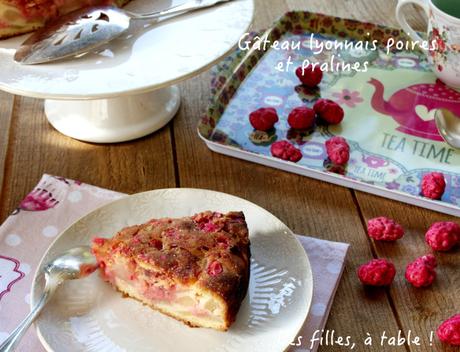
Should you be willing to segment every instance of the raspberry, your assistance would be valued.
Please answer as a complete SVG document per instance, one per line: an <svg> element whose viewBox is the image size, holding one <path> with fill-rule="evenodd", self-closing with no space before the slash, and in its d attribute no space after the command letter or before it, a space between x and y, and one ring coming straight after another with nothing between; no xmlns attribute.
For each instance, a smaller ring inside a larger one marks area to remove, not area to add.
<svg viewBox="0 0 460 352"><path fill-rule="evenodd" d="M92 242L96 245L100 246L104 245L104 244L106 240L105 238L104 238L97 237L93 239Z"/></svg>
<svg viewBox="0 0 460 352"><path fill-rule="evenodd" d="M340 124L344 117L344 111L342 107L335 102L329 99L320 99L314 104L313 108L317 115L323 120L329 124Z"/></svg>
<svg viewBox="0 0 460 352"><path fill-rule="evenodd" d="M273 128L275 123L279 121L276 109L270 107L268 108L261 108L254 111L250 113L249 118L251 125L257 130L263 131L267 131Z"/></svg>
<svg viewBox="0 0 460 352"><path fill-rule="evenodd" d="M230 242L229 238L226 237L222 235L216 238L216 243L225 249L229 248Z"/></svg>
<svg viewBox="0 0 460 352"><path fill-rule="evenodd" d="M290 113L288 117L288 122L291 127L295 129L307 129L313 126L315 116L315 111L307 107L295 107Z"/></svg>
<svg viewBox="0 0 460 352"><path fill-rule="evenodd" d="M313 110L318 114L320 114L324 109L327 104L330 104L335 103L335 102L329 99L319 98L315 103L313 107Z"/></svg>
<svg viewBox="0 0 460 352"><path fill-rule="evenodd" d="M223 269L221 264L218 261L214 261L209 264L207 271L210 276L216 276L222 273Z"/></svg>
<svg viewBox="0 0 460 352"><path fill-rule="evenodd" d="M460 346L460 314L456 314L445 321L439 326L436 332L439 338L442 342L447 343L454 346Z"/></svg>
<svg viewBox="0 0 460 352"><path fill-rule="evenodd" d="M176 239L180 237L180 235L176 229L172 228L169 228L164 232L166 236L176 238Z"/></svg>
<svg viewBox="0 0 460 352"><path fill-rule="evenodd" d="M400 224L389 218L383 216L375 218L369 220L367 226L368 235L372 238L376 240L387 241L395 241L401 238L404 234L404 230Z"/></svg>
<svg viewBox="0 0 460 352"><path fill-rule="evenodd" d="M89 275L94 272L97 268L98 267L90 264L81 264L79 269L82 274L82 277L86 276L84 275ZM100 266L101 268L103 267L101 266Z"/></svg>
<svg viewBox="0 0 460 352"><path fill-rule="evenodd" d="M201 227L200 228L204 231L209 233L214 232L216 232L221 229L222 226L217 225L214 223L210 221L211 222L206 223Z"/></svg>
<svg viewBox="0 0 460 352"><path fill-rule="evenodd" d="M428 245L433 249L437 251L447 251L451 249L460 242L460 226L453 222L437 222L432 224L428 231L426 232L425 239Z"/></svg>
<svg viewBox="0 0 460 352"><path fill-rule="evenodd" d="M422 188L422 195L428 198L437 200L441 198L444 193L446 185L444 175L439 172L433 172L424 175L422 181L421 190Z"/></svg>
<svg viewBox="0 0 460 352"><path fill-rule="evenodd" d="M350 148L346 140L343 137L335 136L325 142L327 154L330 160L336 165L344 165L348 162L350 155Z"/></svg>
<svg viewBox="0 0 460 352"><path fill-rule="evenodd" d="M406 268L405 276L408 282L410 282L413 286L418 287L426 287L431 285L436 277L436 273L435 269L436 265L436 258L432 255L427 255L418 258L414 261L408 264Z"/></svg>
<svg viewBox="0 0 460 352"><path fill-rule="evenodd" d="M284 160L296 162L300 160L302 158L302 154L300 150L295 147L290 143L287 141L277 141L271 145L271 152L273 156Z"/></svg>
<svg viewBox="0 0 460 352"><path fill-rule="evenodd" d="M358 270L358 276L360 280L364 285L377 286L383 286L390 285L395 277L396 271L395 266L390 262L384 259L374 259L369 262L365 264L360 266Z"/></svg>
<svg viewBox="0 0 460 352"><path fill-rule="evenodd" d="M323 73L319 66L310 64L305 69L301 66L297 68L295 72L297 76L302 83L303 84L311 88L313 88L317 86L321 81L323 77Z"/></svg>

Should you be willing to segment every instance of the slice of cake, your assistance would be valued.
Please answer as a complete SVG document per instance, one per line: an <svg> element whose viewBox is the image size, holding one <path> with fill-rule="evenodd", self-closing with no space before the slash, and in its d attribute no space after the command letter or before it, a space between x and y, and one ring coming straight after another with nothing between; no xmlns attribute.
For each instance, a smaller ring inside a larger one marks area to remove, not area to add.
<svg viewBox="0 0 460 352"><path fill-rule="evenodd" d="M130 0L0 0L0 40L9 37L30 32L44 26L46 22L73 11L87 6L106 5L112 4L118 6L123 6Z"/></svg>
<svg viewBox="0 0 460 352"><path fill-rule="evenodd" d="M248 231L243 212L232 212L225 214L208 211L193 216L176 219L165 218L152 220L144 224L125 228L109 239L97 238L93 240L92 249L100 266L102 277L120 291L128 296L133 297L159 311L194 327L207 327L225 331L234 322L242 301L248 289L250 264L250 255Z"/></svg>

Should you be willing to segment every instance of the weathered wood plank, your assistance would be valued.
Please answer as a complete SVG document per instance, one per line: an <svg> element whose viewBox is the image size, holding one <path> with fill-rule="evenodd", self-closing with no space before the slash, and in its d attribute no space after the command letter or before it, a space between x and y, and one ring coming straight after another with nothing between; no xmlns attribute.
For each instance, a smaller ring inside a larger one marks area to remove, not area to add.
<svg viewBox="0 0 460 352"><path fill-rule="evenodd" d="M0 199L2 199L2 188L4 177L5 171L7 167L6 159L7 155L9 139L10 131L10 125L12 117L13 112L14 96L10 94L0 91ZM0 208L1 210L4 202L0 202Z"/></svg>
<svg viewBox="0 0 460 352"><path fill-rule="evenodd" d="M122 192L133 193L158 188L175 187L174 169L169 126L150 136L135 141L113 145L99 145L80 142L62 135L53 128L47 121L43 112L43 102L35 99L18 97L11 126L10 147L5 176L3 200L4 207L1 214L2 221L16 207L21 198L34 187L43 173L58 175Z"/></svg>
<svg viewBox="0 0 460 352"><path fill-rule="evenodd" d="M431 287L424 289L418 289L413 287L405 280L404 276L406 265L418 257L431 253L431 249L425 242L424 235L431 224L437 221L457 221L460 219L367 194L358 192L357 198L365 220L378 216L384 215L393 218L405 228L406 233L403 238L395 243L389 243L373 242L374 249L378 256L393 261L398 271L395 281L391 288L390 293L403 329L406 334L411 330L413 334L429 339L430 331L435 331L441 322L460 311L460 287L458 283L460 279L460 273L458 269L458 264L460 260L460 254L459 250L446 253L435 253L438 263L437 272L439 277ZM413 346L412 351L457 351L459 350L440 345L435 335L433 347L425 340L421 347Z"/></svg>

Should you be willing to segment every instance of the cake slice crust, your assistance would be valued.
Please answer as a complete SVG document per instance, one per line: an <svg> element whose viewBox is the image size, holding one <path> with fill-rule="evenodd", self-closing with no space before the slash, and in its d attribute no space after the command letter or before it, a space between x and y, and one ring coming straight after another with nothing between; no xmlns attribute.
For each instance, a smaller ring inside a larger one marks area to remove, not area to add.
<svg viewBox="0 0 460 352"><path fill-rule="evenodd" d="M102 277L120 291L163 313L192 326L213 328L225 332L233 322L247 291L249 280L249 264L250 254L248 232L244 214L240 212L232 212L224 214L209 211L178 219L154 219L144 224L125 228L109 239L97 238L93 240L92 249L100 265Z"/></svg>
<svg viewBox="0 0 460 352"><path fill-rule="evenodd" d="M45 26L48 21L52 20L76 10L89 6L110 5L121 7L128 3L131 0L0 0L0 40L19 35L31 32Z"/></svg>

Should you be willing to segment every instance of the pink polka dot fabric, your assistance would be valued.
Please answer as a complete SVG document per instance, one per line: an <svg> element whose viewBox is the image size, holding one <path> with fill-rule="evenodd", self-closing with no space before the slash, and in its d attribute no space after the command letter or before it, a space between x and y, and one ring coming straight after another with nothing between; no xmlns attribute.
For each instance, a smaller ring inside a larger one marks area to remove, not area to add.
<svg viewBox="0 0 460 352"><path fill-rule="evenodd" d="M33 276L39 261L46 250L58 234L76 220L100 206L123 196L122 194L60 177L44 175L38 185L28 194L9 218L0 227L0 342L6 339L8 335L26 315L29 311L30 291ZM348 244L331 242L303 236L297 236L310 258L314 280L314 295L310 313L289 351L296 352L316 351L317 345L311 347L308 341L315 332L324 328L334 295L343 270L345 257L348 249ZM38 339L35 330L31 327L17 348L17 352L40 352L45 351ZM294 346L295 342L301 342L300 346Z"/></svg>
<svg viewBox="0 0 460 352"><path fill-rule="evenodd" d="M293 352L312 352L317 351L319 344L318 340L311 346L310 340L315 336L315 331L324 329L344 267L346 255L348 250L349 244L328 241L305 236L296 236L306 251L312 267L313 279L313 297L309 315L307 317L301 330L288 351Z"/></svg>

